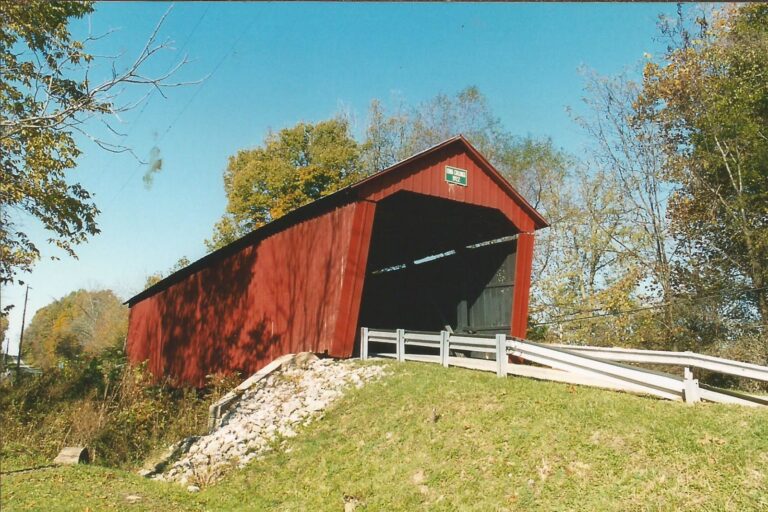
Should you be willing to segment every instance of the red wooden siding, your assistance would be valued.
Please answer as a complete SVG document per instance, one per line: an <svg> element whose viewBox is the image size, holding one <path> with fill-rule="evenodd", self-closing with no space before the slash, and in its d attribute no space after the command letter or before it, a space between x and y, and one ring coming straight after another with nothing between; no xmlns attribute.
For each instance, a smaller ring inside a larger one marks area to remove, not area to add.
<svg viewBox="0 0 768 512"><path fill-rule="evenodd" d="M511 335L516 337L525 338L527 330L527 322L533 255L534 235L531 233L523 233L518 236L517 245L515 283L513 301L512 316Z"/></svg>
<svg viewBox="0 0 768 512"><path fill-rule="evenodd" d="M357 329L357 325L367 264L375 210L375 203L364 201L355 203L354 218L344 273L337 323L332 343L331 354L343 357L348 357L352 355Z"/></svg>
<svg viewBox="0 0 768 512"><path fill-rule="evenodd" d="M516 272L511 324L511 335L522 337L526 336L531 273L533 259L534 219L517 203L511 200L480 161L459 145L450 145L431 154L428 159L413 162L399 172L381 180L372 181L362 188L362 196L371 201L379 201L400 191L414 192L500 210L519 231L516 261ZM444 172L447 165L468 171L467 186L446 183Z"/></svg>
<svg viewBox="0 0 768 512"><path fill-rule="evenodd" d="M132 362L148 359L151 372L156 375L169 375L183 382L202 385L206 375L219 371L237 370L249 375L282 354L303 351L323 352L331 350L335 335L345 268L351 266L348 257L355 203L293 226L196 273L160 292L132 306L128 338L128 352Z"/></svg>
<svg viewBox="0 0 768 512"><path fill-rule="evenodd" d="M152 373L196 385L203 385L207 374L237 370L250 375L280 355L301 351L326 352L339 358L353 355L377 202L402 190L500 210L519 234L512 316L512 334L524 337L526 328L534 230L547 224L464 139L459 136L336 194L320 200L267 227L220 253L207 256L131 299L127 349L131 362L147 361ZM468 170L468 186L450 185L444 179L445 164Z"/></svg>
<svg viewBox="0 0 768 512"><path fill-rule="evenodd" d="M361 186L360 196L372 201L379 201L399 191L409 191L481 206L496 208L501 211L521 232L531 232L535 229L534 220L523 209L521 205L512 200L482 165L460 145L450 145L431 154L423 160L412 161L405 169L378 180L371 180ZM468 183L466 187L445 182L444 167L447 165L468 170Z"/></svg>

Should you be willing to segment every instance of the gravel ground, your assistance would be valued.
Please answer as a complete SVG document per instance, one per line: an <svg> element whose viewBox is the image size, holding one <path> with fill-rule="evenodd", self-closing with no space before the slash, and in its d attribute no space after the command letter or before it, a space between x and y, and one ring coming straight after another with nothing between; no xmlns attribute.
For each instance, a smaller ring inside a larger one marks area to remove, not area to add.
<svg viewBox="0 0 768 512"><path fill-rule="evenodd" d="M184 454L163 473L152 477L159 480L178 482L193 491L216 480L229 468L241 467L275 447L278 440L295 436L298 428L321 416L323 411L343 394L345 388L351 385L360 388L367 382L384 376L384 368L376 365L360 366L351 361L339 361L331 359L320 359L312 362L305 368L294 368L282 370L269 376L258 386L244 394L237 406L224 417L220 427L211 433L195 440Z"/></svg>

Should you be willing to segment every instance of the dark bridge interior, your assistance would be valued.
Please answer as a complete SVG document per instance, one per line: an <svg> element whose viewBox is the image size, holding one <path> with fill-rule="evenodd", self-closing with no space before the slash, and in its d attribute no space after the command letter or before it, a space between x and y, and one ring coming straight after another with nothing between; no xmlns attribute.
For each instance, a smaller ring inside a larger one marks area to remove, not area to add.
<svg viewBox="0 0 768 512"><path fill-rule="evenodd" d="M499 210L406 192L401 192L377 204L361 308L360 325L371 328L440 331L449 326L453 331L486 334L510 331L515 262L516 240L508 238L518 232Z"/></svg>

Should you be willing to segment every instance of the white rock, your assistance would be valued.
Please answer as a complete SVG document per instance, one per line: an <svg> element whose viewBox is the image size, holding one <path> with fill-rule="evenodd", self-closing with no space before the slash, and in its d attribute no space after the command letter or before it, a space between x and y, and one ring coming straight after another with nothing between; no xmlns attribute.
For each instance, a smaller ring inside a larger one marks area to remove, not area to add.
<svg viewBox="0 0 768 512"><path fill-rule="evenodd" d="M217 430L196 440L189 449L171 468L165 475L157 475L155 479L180 482L185 486L195 474L209 474L226 469L233 464L242 467L253 460L259 460L272 449L270 444L277 434L287 438L297 435L297 425L307 425L324 417L324 410L340 397L347 386L361 387L365 382L381 377L386 372L379 366L356 367L350 362L326 359L310 362L306 369L289 369L280 374L273 374L265 379L262 384L244 393L239 402L227 415ZM289 453L292 449L283 442L281 446Z"/></svg>

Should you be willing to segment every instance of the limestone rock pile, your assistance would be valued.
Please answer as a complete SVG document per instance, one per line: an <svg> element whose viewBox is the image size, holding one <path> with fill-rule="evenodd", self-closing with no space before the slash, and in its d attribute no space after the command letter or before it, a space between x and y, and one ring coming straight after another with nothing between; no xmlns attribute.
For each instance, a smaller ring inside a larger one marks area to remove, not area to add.
<svg viewBox="0 0 768 512"><path fill-rule="evenodd" d="M345 388L351 385L360 388L366 382L381 377L384 373L384 367L376 365L361 366L351 361L337 361L330 359L318 359L301 368L296 367L284 369L269 376L259 386L245 392L238 404L223 419L220 426L211 433L195 439L190 444L187 451L163 473L152 477L160 480L175 481L183 485L193 484L204 485L216 480L230 467L241 467L270 450L282 439L295 436L297 429L322 415L322 411L342 395Z"/></svg>

